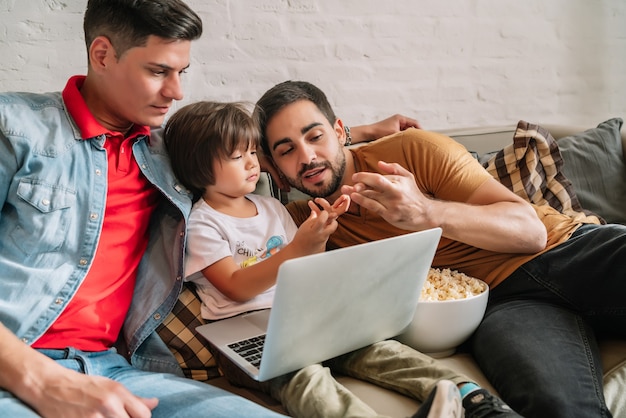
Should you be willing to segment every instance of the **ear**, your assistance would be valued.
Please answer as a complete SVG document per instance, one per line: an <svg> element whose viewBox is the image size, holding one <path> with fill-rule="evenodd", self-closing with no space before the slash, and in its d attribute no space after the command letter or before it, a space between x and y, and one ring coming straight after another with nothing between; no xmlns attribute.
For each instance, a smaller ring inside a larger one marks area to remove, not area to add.
<svg viewBox="0 0 626 418"><path fill-rule="evenodd" d="M338 139L341 145L345 144L346 136L343 121L339 118L338 117L334 125L334 129L336 133Z"/></svg>
<svg viewBox="0 0 626 418"><path fill-rule="evenodd" d="M89 64L92 69L97 72L100 72L106 69L108 61L109 62L116 59L115 50L109 39L105 36L102 35L95 38L91 44L88 51L89 57Z"/></svg>

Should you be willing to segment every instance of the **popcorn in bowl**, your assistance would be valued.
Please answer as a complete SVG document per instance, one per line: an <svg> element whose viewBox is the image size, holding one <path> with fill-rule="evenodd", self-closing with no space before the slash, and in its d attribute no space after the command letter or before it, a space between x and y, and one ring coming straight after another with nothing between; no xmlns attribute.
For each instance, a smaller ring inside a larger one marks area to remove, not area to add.
<svg viewBox="0 0 626 418"><path fill-rule="evenodd" d="M481 294L487 289L487 285L483 282L458 271L447 268L442 270L435 268L431 268L426 281L421 291L420 297L420 301L441 301L448 300L463 299Z"/></svg>
<svg viewBox="0 0 626 418"><path fill-rule="evenodd" d="M489 292L487 284L480 280L450 269L440 269L431 268L426 281L420 294L420 301L417 305L413 320L396 339L405 344L434 357L444 357L452 354L456 351L456 347L470 337L482 320L486 309Z"/></svg>

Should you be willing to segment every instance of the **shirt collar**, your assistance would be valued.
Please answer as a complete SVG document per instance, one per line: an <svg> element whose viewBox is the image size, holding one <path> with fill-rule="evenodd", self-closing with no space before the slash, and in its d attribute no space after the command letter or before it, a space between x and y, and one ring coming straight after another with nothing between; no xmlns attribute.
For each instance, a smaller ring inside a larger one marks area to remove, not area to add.
<svg viewBox="0 0 626 418"><path fill-rule="evenodd" d="M68 111L78 127L84 140L102 135L113 136L119 136L121 133L112 131L102 126L91 112L80 92L80 90L87 76L77 75L69 79L62 93L62 96ZM134 124L126 136L131 137L142 135L149 137L150 133L150 128L146 126Z"/></svg>

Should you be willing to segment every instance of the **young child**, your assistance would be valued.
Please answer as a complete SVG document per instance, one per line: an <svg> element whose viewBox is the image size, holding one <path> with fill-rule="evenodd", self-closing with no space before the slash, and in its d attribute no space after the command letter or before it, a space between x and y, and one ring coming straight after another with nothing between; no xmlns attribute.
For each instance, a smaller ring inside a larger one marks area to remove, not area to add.
<svg viewBox="0 0 626 418"><path fill-rule="evenodd" d="M332 205L321 197L308 203L312 213L299 229L278 199L252 194L261 175L257 149L260 145L260 130L243 103L198 102L183 107L172 116L165 127L164 138L174 171L181 183L193 193L195 201L189 219L187 242L186 279L194 283L202 303L202 317L207 320L219 320L253 310L271 308L278 267L284 260L324 251L328 238L337 228L337 218L346 211L350 203L349 196L341 196ZM396 374L397 378L392 389L414 396L425 403L413 417L461 417L463 413L458 386L465 390L478 388L476 384L437 363L432 358L390 339L325 362L330 368L349 374L351 365L358 364L361 375L354 376L376 384L379 374ZM327 368L319 364L261 383L250 378L216 350L212 350L220 369L232 384L263 390L281 403L290 414L296 417L312 416L327 417L357 416L366 417L379 415L334 379ZM397 358L397 362L388 362L363 376L363 364L382 356ZM503 412L489 416L512 416Z"/></svg>
<svg viewBox="0 0 626 418"><path fill-rule="evenodd" d="M257 152L260 136L257 126L242 103L224 103L202 102L186 106L173 116L166 127L165 138L175 172L179 179L194 195L194 203L189 220L186 270L187 280L193 282L202 301L202 317L209 320L218 320L245 312L271 307L278 267L284 260L324 251L327 239L337 226L335 218L349 207L349 197L343 196L332 207L323 199L317 200L326 210L322 210L311 201L311 216L299 230L282 204L278 199L253 194L261 174Z"/></svg>

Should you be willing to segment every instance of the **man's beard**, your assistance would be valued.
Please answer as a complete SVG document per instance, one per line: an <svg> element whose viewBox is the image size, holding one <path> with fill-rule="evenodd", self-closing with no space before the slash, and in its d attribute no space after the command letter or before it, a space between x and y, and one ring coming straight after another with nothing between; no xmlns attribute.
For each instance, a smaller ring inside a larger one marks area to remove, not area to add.
<svg viewBox="0 0 626 418"><path fill-rule="evenodd" d="M329 160L321 163L312 163L305 166L301 169L296 178L285 177L290 185L291 186L312 197L320 197L325 198L336 192L341 186L346 167L346 160L345 155L340 151L336 159L332 164ZM316 168L325 168L331 171L332 175L330 183L325 186L321 185L319 188L311 189L304 186L301 180L303 173Z"/></svg>

